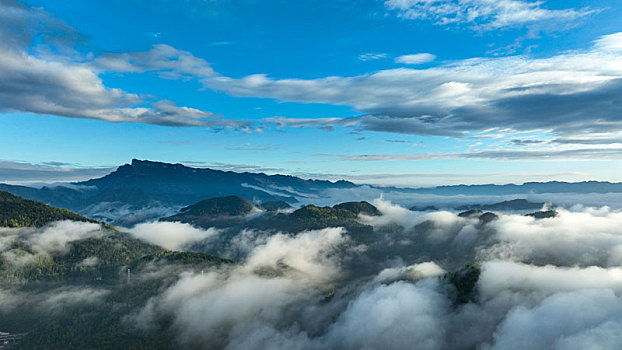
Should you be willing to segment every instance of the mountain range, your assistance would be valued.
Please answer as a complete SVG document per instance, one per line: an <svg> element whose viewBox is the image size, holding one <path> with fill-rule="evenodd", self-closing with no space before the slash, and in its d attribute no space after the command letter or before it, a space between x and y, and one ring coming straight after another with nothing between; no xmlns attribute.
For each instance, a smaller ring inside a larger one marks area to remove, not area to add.
<svg viewBox="0 0 622 350"><path fill-rule="evenodd" d="M182 165L134 159L130 164L122 165L106 176L86 181L37 188L17 185L0 184L0 189L27 199L40 201L56 207L65 208L94 219L118 225L131 225L138 222L174 215L182 208L206 199L233 195L246 198L257 204L266 202L279 203L279 207L299 206L324 198L330 198L341 190L349 200L355 199L355 192L368 191L367 197L359 196L356 200L371 200L384 192L395 192L406 198L423 195L446 196L470 196L479 195L512 196L547 193L622 193L622 183L590 181L573 183L556 181L548 182L528 182L521 185L512 184L500 185L463 185L414 188L383 187L355 184L344 180L336 181L305 179L293 176L258 173L223 171L204 168L194 168ZM334 200L331 206L343 200Z"/></svg>
<svg viewBox="0 0 622 350"><path fill-rule="evenodd" d="M282 175L269 175L261 173L241 173L208 169L191 168L183 165L139 160L134 159L131 163L123 165L104 177L70 184L37 188L4 184L0 184L0 189L28 199L40 201L56 207L66 208L96 219L119 224L127 223L115 220L127 213L133 212L131 219L137 221L174 214L180 208L208 198L233 195L251 199L255 202L280 201L296 203L300 197L314 196L326 189L343 189L354 188L358 185L345 181L307 180L292 176ZM146 213L136 218L137 212Z"/></svg>

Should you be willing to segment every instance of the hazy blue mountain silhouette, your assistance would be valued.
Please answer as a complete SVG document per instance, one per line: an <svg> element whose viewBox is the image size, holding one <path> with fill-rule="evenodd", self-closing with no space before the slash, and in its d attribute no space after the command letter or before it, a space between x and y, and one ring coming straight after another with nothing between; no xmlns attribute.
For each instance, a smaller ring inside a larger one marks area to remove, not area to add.
<svg viewBox="0 0 622 350"><path fill-rule="evenodd" d="M181 208L209 198L231 196L245 197L256 204L271 201L282 201L293 204L304 198L320 198L325 190L355 190L364 186L345 181L309 180L287 175L269 175L261 173L223 171L205 168L194 168L182 165L134 159L130 164L123 165L104 177L69 184L65 186L45 186L41 188L0 184L0 189L27 199L39 201L57 207L66 208L96 219L112 222L121 217L131 217L130 221L115 224L128 224L173 215ZM467 185L443 186L423 188L371 187L383 191L395 191L413 195L426 194L445 196L493 195L500 196L546 193L622 193L622 183L590 181L573 183L553 181L551 182L530 182L520 185L513 184L499 185ZM145 214L138 214L143 208L160 208ZM114 211L118 211L107 216L106 212Z"/></svg>

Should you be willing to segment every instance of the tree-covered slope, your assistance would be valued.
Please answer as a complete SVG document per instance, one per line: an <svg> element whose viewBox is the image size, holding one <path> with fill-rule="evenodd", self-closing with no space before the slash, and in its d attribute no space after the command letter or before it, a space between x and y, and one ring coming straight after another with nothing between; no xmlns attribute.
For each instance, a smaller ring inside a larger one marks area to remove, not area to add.
<svg viewBox="0 0 622 350"><path fill-rule="evenodd" d="M221 217L239 216L249 214L254 208L253 203L246 199L238 196L228 196L224 197L219 197L207 199L190 206L185 207L180 210L179 216L210 217L214 218Z"/></svg>
<svg viewBox="0 0 622 350"><path fill-rule="evenodd" d="M82 216L65 209L55 208L35 201L24 199L4 191L0 191L0 227L40 227L45 225L50 222L64 220L68 220L86 222L95 222L95 221Z"/></svg>
<svg viewBox="0 0 622 350"><path fill-rule="evenodd" d="M339 210L346 210L356 214L362 214L372 216L378 216L382 213L373 205L366 201L361 201L359 202L347 202L335 205L333 208Z"/></svg>
<svg viewBox="0 0 622 350"><path fill-rule="evenodd" d="M0 228L0 327L0 331L14 333L26 333L16 348L25 349L169 349L177 347L174 337L166 327L147 333L128 326L124 319L141 308L162 289L176 282L183 273L191 271L197 273L232 261L204 253L170 251L135 238L126 233L115 231L100 223L60 221L40 227ZM128 274L131 270L131 281Z"/></svg>
<svg viewBox="0 0 622 350"><path fill-rule="evenodd" d="M205 228L214 227L224 228L234 231L249 228L264 230L290 232L294 233L306 230L312 230L333 227L344 227L352 232L370 232L372 227L359 223L358 214L373 215L380 215L379 210L368 202L348 202L339 204L332 207L321 207L309 204L290 213L280 213L276 211L269 211L253 217L241 217L242 215L250 213L254 207L252 203L246 199L234 196L207 199L191 206L182 209L178 214L161 219L161 221L178 221Z"/></svg>

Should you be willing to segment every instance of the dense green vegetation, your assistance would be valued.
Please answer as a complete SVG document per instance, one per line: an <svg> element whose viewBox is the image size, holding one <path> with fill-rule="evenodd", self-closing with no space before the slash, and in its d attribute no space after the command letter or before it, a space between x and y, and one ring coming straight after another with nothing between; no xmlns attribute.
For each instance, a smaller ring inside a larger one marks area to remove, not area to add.
<svg viewBox="0 0 622 350"><path fill-rule="evenodd" d="M457 209L467 209L490 210L499 210L503 211L520 210L531 210L538 209L542 208L545 204L544 202L531 202L525 199L514 199L512 200L504 201L492 204L473 205L463 206Z"/></svg>
<svg viewBox="0 0 622 350"><path fill-rule="evenodd" d="M284 201L280 200L276 200L274 201L268 201L261 203L261 208L267 211L272 211L270 212L281 210L292 208L292 206L288 203Z"/></svg>
<svg viewBox="0 0 622 350"><path fill-rule="evenodd" d="M481 273L481 269L479 265L475 263L465 265L461 270L449 273L444 278L456 289L456 295L455 299L458 304L463 304L476 301L477 295L477 289L476 287Z"/></svg>
<svg viewBox="0 0 622 350"><path fill-rule="evenodd" d="M212 255L195 252L185 252L164 250L153 254L145 256L139 260L136 260L132 266L137 266L144 262L165 263L173 263L185 265L212 265L233 263L233 261Z"/></svg>
<svg viewBox="0 0 622 350"><path fill-rule="evenodd" d="M249 213L254 209L254 205L247 199L236 196L228 196L226 197L217 197L201 201L193 205L182 208L179 214L170 217L171 220L180 220L192 217L207 217L214 218L236 216L244 215Z"/></svg>
<svg viewBox="0 0 622 350"><path fill-rule="evenodd" d="M201 253L162 251L133 260L126 266L131 268L133 278L130 282L126 279L125 268L118 267L116 276L109 280L83 280L78 286L107 292L97 303L77 303L59 308L47 314L33 308L25 314L17 310L3 319L18 321L8 329L14 332L27 330L29 334L21 341L20 348L25 349L175 349L184 348L175 342L174 333L169 327L168 320L162 320L161 324L155 324L153 331L143 332L133 327L126 317L136 312L152 297L176 281L180 272L190 269L196 272L231 261ZM34 292L38 290L66 286L68 282L50 282L30 283L20 288L22 292L27 291ZM161 270L153 277L148 277L150 272ZM0 320L0 327L7 329L5 324ZM74 279L70 282L75 285L78 281Z"/></svg>
<svg viewBox="0 0 622 350"><path fill-rule="evenodd" d="M245 213L249 213L252 208L252 203L245 199L234 196L209 199L183 209L178 214L162 219L164 221L178 221L206 228L211 227L225 228L233 232L246 228L250 228L262 230L289 232L294 233L309 230L322 229L330 227L345 227L352 235L370 234L373 230L370 226L361 224L358 219L358 214L373 215L380 215L379 210L368 202L348 202L339 204L332 207L320 207L313 205L308 205L287 214L274 211L255 217L239 217ZM281 207L285 205L275 202L274 207ZM272 206L271 202L268 207Z"/></svg>
<svg viewBox="0 0 622 350"><path fill-rule="evenodd" d="M181 272L190 269L196 272L233 261L202 253L170 251L134 238L126 233L120 232L106 225L84 229L86 234L66 243L66 249L54 249L55 245L46 241L47 250L37 246L42 235L47 229L59 230L58 226L45 226L53 221L66 220L96 223L97 222L63 209L54 208L41 203L23 199L5 192L0 192L0 225L11 227L32 227L18 230L5 230L0 236L4 245L0 257L0 294L3 304L0 310L0 331L15 333L28 333L16 347L23 349L165 349L180 348L166 324L166 319L151 332L143 332L131 327L125 318L145 305L148 299L177 280ZM132 281L128 280L127 268L132 270ZM73 299L69 302L62 300L63 296ZM68 225L68 230L79 229Z"/></svg>
<svg viewBox="0 0 622 350"><path fill-rule="evenodd" d="M536 219L541 219L554 218L560 215L559 214L556 210L547 210L545 211L540 211L528 214L526 214L526 216L530 216L535 218Z"/></svg>
<svg viewBox="0 0 622 350"><path fill-rule="evenodd" d="M468 218L478 218L480 222L480 223L485 224L493 221L498 219L498 215L495 214L491 212L484 212L480 210L476 209L472 209L458 214L459 217Z"/></svg>
<svg viewBox="0 0 622 350"><path fill-rule="evenodd" d="M122 266L144 256L164 251L161 247L155 246L133 238L126 234L113 231L103 231L101 237L84 239L72 243L69 253L50 256L46 255L34 255L36 259L19 269L8 268L9 262L0 258L0 268L7 266L0 274L0 280L11 282L43 280L108 279L116 279ZM25 256L34 254L31 248L22 241L18 239L12 242L11 251L15 254Z"/></svg>
<svg viewBox="0 0 622 350"><path fill-rule="evenodd" d="M51 207L42 203L30 200L27 200L4 191L0 191L0 227L41 227L50 222L64 220L68 220L86 222L97 222L95 221L74 213L68 210Z"/></svg>
<svg viewBox="0 0 622 350"><path fill-rule="evenodd" d="M3 292L21 296L14 308L0 309L0 330L14 333L29 332L21 341L19 348L32 349L169 349L178 347L166 324L156 326L155 331L144 333L128 325L124 318L141 308L148 299L177 280L181 271L193 270L197 272L232 261L201 253L169 251L133 238L127 234L103 229L101 235L72 242L69 251L51 255L34 253L26 237L17 236L8 248L13 254L35 256L34 260L20 267L10 266L9 262L0 259L0 279ZM68 291L93 293L94 301L88 302L75 301L70 303L59 301L46 305L45 300ZM132 272L132 281L128 280L126 272L129 267Z"/></svg>
<svg viewBox="0 0 622 350"><path fill-rule="evenodd" d="M339 210L346 210L352 212L356 214L362 214L372 216L380 216L381 212L377 208L371 204L365 201L361 201L359 202L347 202L335 205L333 208Z"/></svg>
<svg viewBox="0 0 622 350"><path fill-rule="evenodd" d="M133 327L125 318L140 307L161 288L170 285L170 281L163 279L146 279L136 283L120 280L111 285L83 284L79 287L105 292L101 297L90 302L80 302L66 303L51 309L42 309L28 303L1 317L0 326L5 330L13 332L28 332L19 345L19 349L168 349L177 348L173 335L166 325L156 325L154 332L143 332ZM43 288L54 291L63 287L58 283L48 282L44 284L27 284L19 290L23 293L30 293L34 299Z"/></svg>
<svg viewBox="0 0 622 350"><path fill-rule="evenodd" d="M354 212L343 209L337 209L329 207L319 207L312 205L308 205L291 213L284 222L289 229L290 230L303 230L320 229L329 227L346 226L354 226L359 225L356 220L357 216Z"/></svg>

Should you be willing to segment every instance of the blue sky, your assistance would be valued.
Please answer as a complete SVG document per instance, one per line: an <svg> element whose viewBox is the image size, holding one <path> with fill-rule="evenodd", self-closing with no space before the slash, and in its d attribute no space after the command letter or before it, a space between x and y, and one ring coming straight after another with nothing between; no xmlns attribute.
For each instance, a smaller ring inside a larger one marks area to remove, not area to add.
<svg viewBox="0 0 622 350"><path fill-rule="evenodd" d="M437 0L342 1L200 0L21 1L0 0L0 182L25 183L74 180L97 176L134 158L155 160L237 171L256 171L388 185L415 186L466 183L499 183L558 180L574 181L595 180L622 181L622 33L622 7L617 1Z"/></svg>

